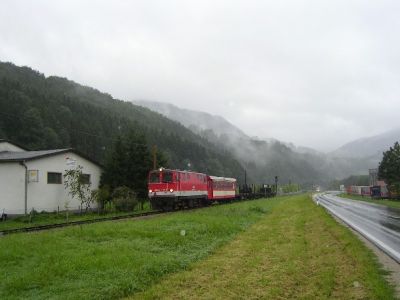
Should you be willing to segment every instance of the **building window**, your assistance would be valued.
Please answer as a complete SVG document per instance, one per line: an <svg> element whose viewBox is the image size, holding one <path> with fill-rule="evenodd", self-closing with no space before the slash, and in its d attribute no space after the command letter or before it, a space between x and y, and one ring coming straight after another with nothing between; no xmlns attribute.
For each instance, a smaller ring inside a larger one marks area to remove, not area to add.
<svg viewBox="0 0 400 300"><path fill-rule="evenodd" d="M82 174L81 177L81 183L84 184L90 184L90 174Z"/></svg>
<svg viewBox="0 0 400 300"><path fill-rule="evenodd" d="M47 175L47 183L50 184L62 184L62 173L50 172L48 172Z"/></svg>

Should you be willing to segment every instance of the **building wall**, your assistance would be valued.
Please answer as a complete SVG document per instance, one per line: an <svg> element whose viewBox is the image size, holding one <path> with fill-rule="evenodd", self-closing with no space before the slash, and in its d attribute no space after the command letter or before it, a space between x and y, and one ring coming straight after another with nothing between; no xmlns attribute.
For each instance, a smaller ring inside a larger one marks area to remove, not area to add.
<svg viewBox="0 0 400 300"><path fill-rule="evenodd" d="M15 145L8 142L2 141L0 141L0 152L4 151L17 152L21 152L25 151L25 150Z"/></svg>
<svg viewBox="0 0 400 300"><path fill-rule="evenodd" d="M70 152L26 162L29 170L38 170L39 182L28 182L28 210L33 208L37 211L48 211L65 210L67 206L71 210L78 210L80 206L80 203L78 199L73 199L68 193L64 186L64 178L62 175L62 184L47 184L47 172L53 172L62 173L63 176L66 170L74 168L79 165L83 167L83 174L90 174L91 184L91 189L98 189L101 172L101 168L95 164L73 153ZM91 207L95 207L94 203Z"/></svg>
<svg viewBox="0 0 400 300"><path fill-rule="evenodd" d="M0 163L0 216L3 212L10 214L24 214L25 188L25 168L18 163Z"/></svg>
<svg viewBox="0 0 400 300"><path fill-rule="evenodd" d="M38 170L38 182L28 182L27 199L27 209L29 213L33 209L39 212L46 211L50 212L60 210L65 210L67 206L69 210L76 210L80 209L80 203L78 199L73 199L68 193L64 186L64 179L62 175L62 184L47 184L47 173L50 172L62 173L63 176L66 170L74 168L80 164L83 168L83 174L90 174L91 184L91 189L97 189L99 185L101 170L99 166L83 158L76 154L69 152L25 162L29 170ZM0 163L0 214L5 207L5 213L12 214L24 214L25 189L24 185L25 179L25 168L17 162L15 163ZM90 206L96 207L95 203Z"/></svg>

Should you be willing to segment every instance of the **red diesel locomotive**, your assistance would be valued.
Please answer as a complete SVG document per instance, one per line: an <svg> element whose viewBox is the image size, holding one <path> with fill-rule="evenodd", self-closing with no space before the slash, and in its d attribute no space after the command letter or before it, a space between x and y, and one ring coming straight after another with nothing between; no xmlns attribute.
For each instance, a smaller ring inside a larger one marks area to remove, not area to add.
<svg viewBox="0 0 400 300"><path fill-rule="evenodd" d="M173 170L160 168L159 170L154 170L149 173L148 182L148 195L153 209L169 210L180 209L187 207L205 206L217 201L227 201L235 199L236 195L236 179L212 176L200 173L189 171Z"/></svg>

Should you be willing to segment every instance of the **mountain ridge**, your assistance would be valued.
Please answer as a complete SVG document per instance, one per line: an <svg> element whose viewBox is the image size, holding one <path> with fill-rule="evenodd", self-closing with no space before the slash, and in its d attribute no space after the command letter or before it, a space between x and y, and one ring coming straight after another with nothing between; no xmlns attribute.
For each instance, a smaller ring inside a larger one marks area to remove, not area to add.
<svg viewBox="0 0 400 300"><path fill-rule="evenodd" d="M395 128L379 134L371 136L363 137L347 143L343 145L334 151L329 154L334 155L340 157L355 157L359 156L368 157L377 157L381 158L383 152L389 149L395 142L400 140L400 128Z"/></svg>

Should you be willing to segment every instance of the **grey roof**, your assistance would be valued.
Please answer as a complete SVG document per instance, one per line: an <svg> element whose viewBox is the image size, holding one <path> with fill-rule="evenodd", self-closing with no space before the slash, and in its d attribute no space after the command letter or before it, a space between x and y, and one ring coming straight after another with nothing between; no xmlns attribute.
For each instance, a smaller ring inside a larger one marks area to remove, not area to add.
<svg viewBox="0 0 400 300"><path fill-rule="evenodd" d="M9 143L14 145L24 150L30 150L26 148L26 147L19 144L18 144L6 139L0 139L0 143Z"/></svg>
<svg viewBox="0 0 400 300"><path fill-rule="evenodd" d="M41 158L55 155L63 153L71 152L76 154L89 161L101 167L103 167L101 164L90 157L72 148L68 148L64 149L43 150L37 151L24 151L20 152L12 151L0 151L0 163L7 162L17 162L33 160ZM0 140L1 142L5 140Z"/></svg>
<svg viewBox="0 0 400 300"><path fill-rule="evenodd" d="M57 154L64 153L70 151L72 151L72 149L57 149L53 150L31 151L18 152L4 151L0 152L0 162L13 161L18 161L31 160L40 158L50 156Z"/></svg>

